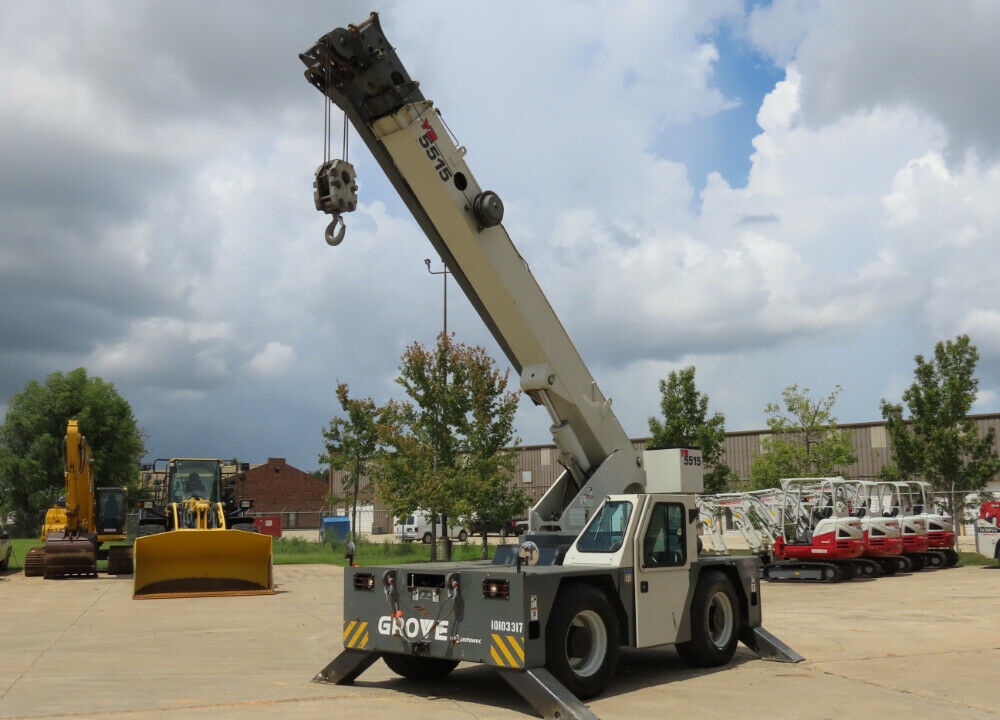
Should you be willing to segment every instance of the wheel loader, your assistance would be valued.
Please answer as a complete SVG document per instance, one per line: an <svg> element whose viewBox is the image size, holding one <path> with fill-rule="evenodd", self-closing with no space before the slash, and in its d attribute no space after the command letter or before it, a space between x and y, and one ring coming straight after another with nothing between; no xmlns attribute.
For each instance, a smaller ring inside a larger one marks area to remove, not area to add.
<svg viewBox="0 0 1000 720"><path fill-rule="evenodd" d="M254 506L251 499L235 499L234 487L237 475L223 476L223 461L216 458L171 458L154 461L154 473L161 462L165 478L160 499L140 502L137 536L134 554L134 598L273 594L272 557L271 537L258 532L248 511ZM241 470L249 467L237 465Z"/></svg>
<svg viewBox="0 0 1000 720"><path fill-rule="evenodd" d="M69 420L64 440L65 494L47 511L40 538L45 543L44 547L31 548L25 557L24 572L26 576L43 576L50 579L71 576L96 576L97 560L106 558L108 574L129 574L132 568L131 548L126 544L126 489L119 487L94 487L94 458L86 439L81 433L78 420Z"/></svg>

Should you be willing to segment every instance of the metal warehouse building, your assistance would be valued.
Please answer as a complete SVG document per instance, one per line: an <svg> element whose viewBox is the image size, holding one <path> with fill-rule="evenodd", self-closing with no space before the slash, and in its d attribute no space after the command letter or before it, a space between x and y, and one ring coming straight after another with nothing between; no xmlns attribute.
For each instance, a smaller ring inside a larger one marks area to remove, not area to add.
<svg viewBox="0 0 1000 720"><path fill-rule="evenodd" d="M841 424L840 428L849 432L858 460L853 464L840 470L847 477L858 479L874 478L891 457L887 433L883 421L852 424ZM539 499L554 482L562 471L556 447L552 444L521 446L518 466L511 482L521 484L533 501ZM749 480L752 465L756 456L760 454L762 440L770 434L767 430L727 432L724 443L724 460L742 481ZM372 508L373 494L367 482L363 480L360 496L361 503L366 505L366 525L388 532L394 525L388 509L376 502ZM973 415L980 436L993 429L998 438L997 449L1000 454L1000 414ZM334 495L343 496L342 473L334 470L331 475L331 490ZM644 449L648 438L632 440L638 450ZM1000 492L1000 479L996 479L988 486L991 491Z"/></svg>

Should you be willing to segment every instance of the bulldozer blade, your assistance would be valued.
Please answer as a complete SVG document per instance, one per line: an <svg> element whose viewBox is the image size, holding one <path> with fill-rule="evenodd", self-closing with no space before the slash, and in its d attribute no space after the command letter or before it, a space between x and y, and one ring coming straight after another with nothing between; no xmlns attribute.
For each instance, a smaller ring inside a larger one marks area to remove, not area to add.
<svg viewBox="0 0 1000 720"><path fill-rule="evenodd" d="M96 548L94 542L86 537L78 538L49 538L45 545L43 576L47 579L84 575L91 576L97 576L96 557Z"/></svg>
<svg viewBox="0 0 1000 720"><path fill-rule="evenodd" d="M180 529L138 538L134 545L134 598L193 597L204 596L273 594L271 536L233 529Z"/></svg>

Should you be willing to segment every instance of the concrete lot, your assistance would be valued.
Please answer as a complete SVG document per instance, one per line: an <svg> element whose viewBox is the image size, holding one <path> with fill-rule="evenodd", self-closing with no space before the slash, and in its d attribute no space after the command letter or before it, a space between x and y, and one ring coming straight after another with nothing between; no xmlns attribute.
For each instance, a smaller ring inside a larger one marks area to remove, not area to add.
<svg viewBox="0 0 1000 720"><path fill-rule="evenodd" d="M0 577L0 626L4 629L0 655L0 718L180 718L381 718L422 717L436 720L533 717L532 709L487 668L463 664L441 685L420 687L397 678L380 662L363 674L356 685L339 687L309 681L340 649L342 570L329 566L276 566L276 596L132 601L130 577L46 581L12 574ZM1000 664L1000 569L971 567L828 586L763 584L765 627L806 657L805 663L790 665L759 661L742 646L733 665L714 671L691 671L669 649L624 653L621 671L606 693L588 705L600 719L662 718L819 719L855 716L889 718L1000 718L1000 691L994 684Z"/></svg>

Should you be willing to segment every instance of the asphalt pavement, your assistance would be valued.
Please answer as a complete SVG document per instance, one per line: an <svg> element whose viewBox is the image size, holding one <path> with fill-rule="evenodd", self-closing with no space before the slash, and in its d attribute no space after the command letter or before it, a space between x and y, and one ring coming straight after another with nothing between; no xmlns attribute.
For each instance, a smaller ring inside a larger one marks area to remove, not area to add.
<svg viewBox="0 0 1000 720"><path fill-rule="evenodd" d="M131 577L49 580L9 573L0 577L0 626L4 629L0 655L0 718L99 718L103 720L197 718L421 718L439 720L535 718L532 708L488 668L464 663L443 682L422 686L397 678L379 661L350 686L319 685L310 680L341 650L342 570L329 565L276 566L274 596L132 600ZM968 567L830 585L763 583L764 626L807 659L794 665L761 661L742 645L732 665L709 671L687 669L670 648L623 652L620 672L604 694L587 705L602 720L643 718L772 720L862 717L897 718L1000 718L1000 692L994 684L1000 664L1000 570L993 567Z"/></svg>

